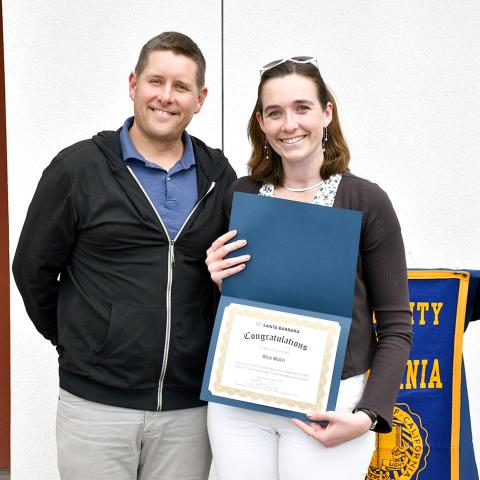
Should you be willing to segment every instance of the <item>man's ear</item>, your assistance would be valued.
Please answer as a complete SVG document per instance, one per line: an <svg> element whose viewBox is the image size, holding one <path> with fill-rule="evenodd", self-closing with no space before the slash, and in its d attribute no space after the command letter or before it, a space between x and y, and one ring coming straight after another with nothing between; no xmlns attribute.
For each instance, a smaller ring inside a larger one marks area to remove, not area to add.
<svg viewBox="0 0 480 480"><path fill-rule="evenodd" d="M136 83L136 76L135 72L132 71L129 76L129 95L132 101L135 97Z"/></svg>
<svg viewBox="0 0 480 480"><path fill-rule="evenodd" d="M208 93L208 91L207 87L203 87L200 91L198 95L198 101L194 111L195 114L198 113L201 109L206 98Z"/></svg>

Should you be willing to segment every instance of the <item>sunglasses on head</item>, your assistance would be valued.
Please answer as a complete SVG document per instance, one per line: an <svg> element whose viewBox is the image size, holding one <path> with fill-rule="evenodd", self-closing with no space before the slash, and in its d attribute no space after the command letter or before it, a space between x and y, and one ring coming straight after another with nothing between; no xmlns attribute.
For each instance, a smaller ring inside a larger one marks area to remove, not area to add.
<svg viewBox="0 0 480 480"><path fill-rule="evenodd" d="M301 64L305 64L309 63L313 65L318 69L318 63L316 58L311 56L297 56L293 57L280 59L270 62L263 66L260 70L260 76L262 76L264 72L269 70L282 64L288 61Z"/></svg>

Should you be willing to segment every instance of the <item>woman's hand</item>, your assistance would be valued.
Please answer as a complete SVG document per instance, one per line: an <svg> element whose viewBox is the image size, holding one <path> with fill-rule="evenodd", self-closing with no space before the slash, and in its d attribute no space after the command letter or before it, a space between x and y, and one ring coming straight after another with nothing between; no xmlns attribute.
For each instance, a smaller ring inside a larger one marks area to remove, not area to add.
<svg viewBox="0 0 480 480"><path fill-rule="evenodd" d="M371 419L363 411L359 411L354 414L347 413L327 412L322 413L316 412L312 412L307 415L309 419L317 421L327 421L329 425L325 426L314 423L306 423L297 419L292 419L292 421L307 434L321 443L327 448L331 448L354 439L369 431L372 424Z"/></svg>
<svg viewBox="0 0 480 480"><path fill-rule="evenodd" d="M225 259L225 256L229 253L244 247L248 242L245 240L237 240L228 244L227 243L237 235L237 231L233 230L226 233L215 240L207 251L206 263L212 279L221 290L222 279L235 274L241 271L245 268L245 262L250 261L250 254L242 255Z"/></svg>

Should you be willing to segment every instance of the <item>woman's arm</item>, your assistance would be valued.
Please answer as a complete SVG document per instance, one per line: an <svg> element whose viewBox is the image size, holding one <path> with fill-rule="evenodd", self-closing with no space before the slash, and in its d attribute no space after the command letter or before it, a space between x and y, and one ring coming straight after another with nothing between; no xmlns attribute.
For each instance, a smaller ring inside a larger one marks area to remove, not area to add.
<svg viewBox="0 0 480 480"><path fill-rule="evenodd" d="M377 325L376 332L377 341L370 368L370 372L362 398L356 408L364 408L374 411L379 417L375 430L379 432L387 432L391 430L392 415L393 409L410 351L412 342L411 314L409 305L408 282L403 240L399 223L392 205L387 195L377 185L371 185L368 202L368 208L365 212L365 226L362 233L361 256L363 276L367 291L370 308L374 311Z"/></svg>

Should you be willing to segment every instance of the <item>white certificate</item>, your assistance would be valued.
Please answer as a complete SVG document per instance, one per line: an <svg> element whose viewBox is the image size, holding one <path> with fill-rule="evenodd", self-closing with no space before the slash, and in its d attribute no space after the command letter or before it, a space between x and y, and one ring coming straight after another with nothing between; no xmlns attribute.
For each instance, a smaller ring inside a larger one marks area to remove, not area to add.
<svg viewBox="0 0 480 480"><path fill-rule="evenodd" d="M231 303L224 310L213 361L208 390L214 395L302 413L312 410L326 411L341 328L339 322L275 310Z"/></svg>

